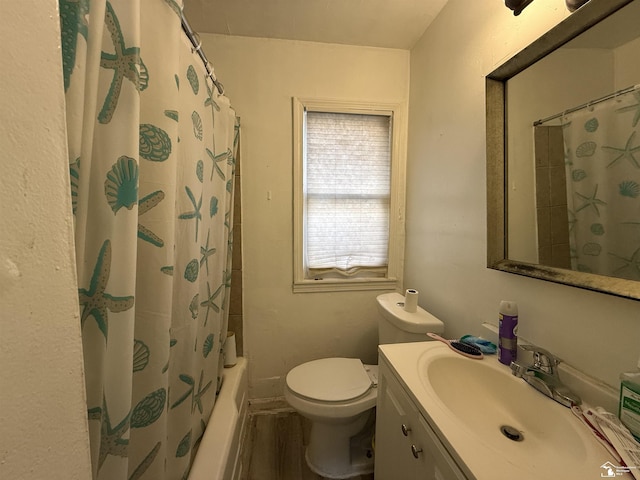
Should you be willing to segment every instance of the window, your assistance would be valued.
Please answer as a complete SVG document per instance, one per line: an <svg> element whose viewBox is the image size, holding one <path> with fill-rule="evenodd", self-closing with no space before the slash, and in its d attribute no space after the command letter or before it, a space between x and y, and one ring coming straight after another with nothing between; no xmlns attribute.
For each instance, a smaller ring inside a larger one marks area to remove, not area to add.
<svg viewBox="0 0 640 480"><path fill-rule="evenodd" d="M343 102L294 99L294 291L321 291L395 288L397 279L401 277L401 262L403 246L404 208L404 152L401 132L404 128L402 111L399 105L361 104Z"/></svg>

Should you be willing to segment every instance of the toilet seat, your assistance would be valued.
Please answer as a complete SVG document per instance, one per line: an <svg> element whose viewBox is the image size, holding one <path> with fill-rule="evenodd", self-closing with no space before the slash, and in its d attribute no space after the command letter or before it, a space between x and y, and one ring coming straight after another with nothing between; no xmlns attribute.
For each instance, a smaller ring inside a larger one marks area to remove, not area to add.
<svg viewBox="0 0 640 480"><path fill-rule="evenodd" d="M361 397L371 389L373 382L363 364L359 359L347 358L325 358L304 363L292 369L286 376L286 384L292 392L304 398L324 402L344 402Z"/></svg>

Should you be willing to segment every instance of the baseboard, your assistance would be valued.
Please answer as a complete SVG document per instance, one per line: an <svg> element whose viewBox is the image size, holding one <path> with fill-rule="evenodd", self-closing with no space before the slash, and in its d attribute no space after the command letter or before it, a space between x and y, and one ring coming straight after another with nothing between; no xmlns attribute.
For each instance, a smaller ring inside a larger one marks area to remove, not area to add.
<svg viewBox="0 0 640 480"><path fill-rule="evenodd" d="M283 412L293 412L294 410L286 401L283 396L280 397L276 397L256 399L249 399L249 414L265 414Z"/></svg>

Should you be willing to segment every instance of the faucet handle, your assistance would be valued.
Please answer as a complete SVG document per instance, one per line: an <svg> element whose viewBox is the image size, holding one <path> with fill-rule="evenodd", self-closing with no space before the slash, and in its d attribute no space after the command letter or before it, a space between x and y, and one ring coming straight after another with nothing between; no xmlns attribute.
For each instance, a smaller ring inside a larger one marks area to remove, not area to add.
<svg viewBox="0 0 640 480"><path fill-rule="evenodd" d="M525 344L519 346L526 351L531 351L533 355L534 361L534 366L538 368L547 369L549 373L553 373L553 370L562 360L558 358L545 349L534 345Z"/></svg>

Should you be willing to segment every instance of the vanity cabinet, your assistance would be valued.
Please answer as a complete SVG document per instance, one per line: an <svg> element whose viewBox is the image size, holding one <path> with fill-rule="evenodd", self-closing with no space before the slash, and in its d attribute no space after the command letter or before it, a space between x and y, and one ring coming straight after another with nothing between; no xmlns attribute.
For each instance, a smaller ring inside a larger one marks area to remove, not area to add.
<svg viewBox="0 0 640 480"><path fill-rule="evenodd" d="M381 357L379 367L378 392L375 443L375 480L418 480L467 480L467 477L463 474L395 376L387 363Z"/></svg>

